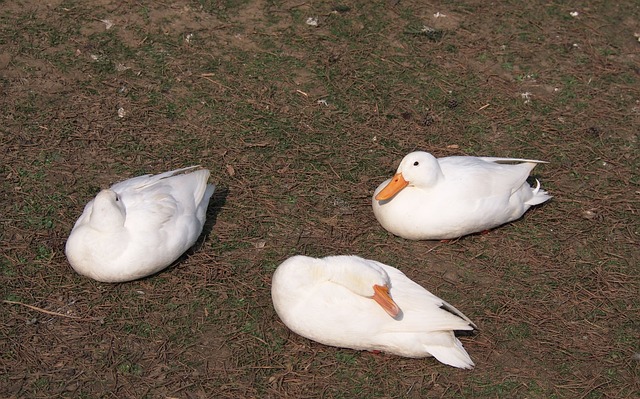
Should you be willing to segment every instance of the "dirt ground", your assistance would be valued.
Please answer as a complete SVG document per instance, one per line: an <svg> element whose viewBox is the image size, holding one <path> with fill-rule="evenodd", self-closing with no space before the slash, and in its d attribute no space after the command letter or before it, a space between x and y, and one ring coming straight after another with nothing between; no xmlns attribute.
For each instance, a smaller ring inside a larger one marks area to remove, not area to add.
<svg viewBox="0 0 640 399"><path fill-rule="evenodd" d="M124 1L22 0L0 3L1 154L0 295L0 397L7 398L609 398L640 398L640 206L640 82L640 3L631 0L518 2L385 0L377 2L230 0ZM277 317L270 301L270 278L277 265L293 254L317 255L355 254L390 264L464 312L480 327L477 336L461 338L477 367L461 371L428 359L412 359L324 346L291 333ZM155 173L194 164L209 168L217 186L204 232L195 247L163 272L123 285L99 283L75 274L64 257L65 240L84 206L101 188L141 173ZM384 231L371 212L371 195L379 183L391 176L404 154L420 148L437 156L468 155L532 158L548 161L533 172L554 199L527 212L522 219L489 232L449 242L403 240Z"/></svg>

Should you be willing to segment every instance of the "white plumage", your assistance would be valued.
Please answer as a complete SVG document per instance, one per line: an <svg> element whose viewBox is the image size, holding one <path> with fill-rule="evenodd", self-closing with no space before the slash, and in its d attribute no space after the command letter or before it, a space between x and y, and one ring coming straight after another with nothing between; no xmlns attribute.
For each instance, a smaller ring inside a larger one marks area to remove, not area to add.
<svg viewBox="0 0 640 399"><path fill-rule="evenodd" d="M474 364L458 339L454 336L454 331L473 331L475 326L467 317L455 308L411 280L396 268L375 261L353 256L333 256L320 259L300 255L289 258L278 267L272 278L272 300L277 313L286 326L299 335L327 345L362 350L376 350L407 357L418 358L433 356L442 363L461 368L472 368Z"/></svg>
<svg viewBox="0 0 640 399"><path fill-rule="evenodd" d="M412 152L403 158L394 177L380 184L374 193L372 201L373 211L380 224L388 231L398 236L414 240L455 238L493 228L521 217L530 207L544 202L552 197L538 185L533 189L526 181L532 169L543 161L507 158L457 156L437 158L426 152Z"/></svg>
<svg viewBox="0 0 640 399"><path fill-rule="evenodd" d="M193 166L155 175L145 175L122 181L102 191L86 205L82 214L75 224L68 238L65 251L70 264L78 273L102 282L120 282L134 280L157 272L168 266L193 245L201 233L204 225L208 203L216 187L207 183L210 174L208 170Z"/></svg>

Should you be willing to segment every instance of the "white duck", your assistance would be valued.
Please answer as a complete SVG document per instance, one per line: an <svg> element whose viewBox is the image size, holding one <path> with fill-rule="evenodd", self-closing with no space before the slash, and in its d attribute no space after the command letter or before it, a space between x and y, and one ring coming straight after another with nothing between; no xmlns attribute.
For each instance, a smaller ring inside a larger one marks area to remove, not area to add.
<svg viewBox="0 0 640 399"><path fill-rule="evenodd" d="M272 278L272 298L275 310L286 326L299 335L326 345L362 350L381 351L402 356L416 358L433 356L442 363L461 368L472 368L474 364L458 339L454 336L454 331L472 332L476 326L468 318L455 308L411 280L396 268L375 261L353 256L333 256L319 259L298 255L288 259L277 268Z"/></svg>
<svg viewBox="0 0 640 399"><path fill-rule="evenodd" d="M411 152L403 158L394 177L380 184L374 193L372 201L373 211L380 224L388 231L403 238L415 240L440 239L450 239L490 229L519 218L533 205L541 204L552 197L542 190L538 181L534 189L526 181L532 169L543 161L508 158L454 156L437 159L427 152Z"/></svg>
<svg viewBox="0 0 640 399"><path fill-rule="evenodd" d="M70 264L78 273L103 282L124 282L148 276L167 267L193 245L201 233L205 222L207 206L215 188L207 183L210 171L194 166L154 175L145 175L122 181L102 191L86 205L82 214L75 224L66 243L66 254Z"/></svg>

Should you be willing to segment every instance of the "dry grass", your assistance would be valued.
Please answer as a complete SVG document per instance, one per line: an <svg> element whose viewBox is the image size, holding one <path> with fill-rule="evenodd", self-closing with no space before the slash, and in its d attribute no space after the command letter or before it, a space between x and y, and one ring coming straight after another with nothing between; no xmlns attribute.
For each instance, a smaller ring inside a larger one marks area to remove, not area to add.
<svg viewBox="0 0 640 399"><path fill-rule="evenodd" d="M2 189L0 284L0 396L9 398L92 397L236 398L240 397L621 398L639 396L639 179L638 127L640 123L637 34L640 9L630 1L604 5L597 2L528 4L472 1L442 4L413 1L350 4L250 1L180 1L167 4L104 1L87 4L71 1L5 3L0 22L0 74L3 127L0 134ZM350 253L392 264L460 309L479 325L480 333L463 341L477 366L473 371L459 371L430 360L405 359L322 346L290 333L274 314L269 295L271 273L281 261L296 253L318 256ZM204 236L180 261L155 276L125 284L100 284L74 274L63 254L65 239L85 203L102 187L134 175L159 172L191 164L209 167L219 188L210 207ZM375 221L369 204L373 189L393 172L404 153L421 148L440 156L459 154L527 157L548 160L534 172L555 199L528 212L521 220L483 235L473 235L450 243L405 241L387 234ZM304 23L309 16L319 17L317 28ZM434 28L436 33L422 33L423 24Z"/></svg>

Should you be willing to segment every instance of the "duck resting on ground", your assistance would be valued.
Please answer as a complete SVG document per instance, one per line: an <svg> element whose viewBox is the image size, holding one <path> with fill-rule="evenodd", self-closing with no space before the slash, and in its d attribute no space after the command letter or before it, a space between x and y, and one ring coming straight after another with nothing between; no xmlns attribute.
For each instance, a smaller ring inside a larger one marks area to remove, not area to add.
<svg viewBox="0 0 640 399"><path fill-rule="evenodd" d="M412 358L434 357L442 363L461 368L471 368L475 365L454 333L472 333L476 327L467 317L454 307L431 293L410 279L396 268L374 261L355 256L329 256L321 259L298 255L285 260L276 270L272 279L272 300L277 314L286 326L299 335L326 345L362 350L379 351Z"/></svg>
<svg viewBox="0 0 640 399"><path fill-rule="evenodd" d="M490 229L520 218L531 206L543 203L552 197L546 191L541 189L539 181L533 189L526 181L533 167L545 161L508 158L457 156L437 158L426 152L411 152L403 158L394 177L381 183L375 191L372 200L373 211L380 224L392 234L411 240L450 239Z"/></svg>
<svg viewBox="0 0 640 399"><path fill-rule="evenodd" d="M155 175L145 175L123 181L99 192L95 198L86 205L82 214L76 222L68 238L65 251L69 262L76 272L102 282L121 282L134 280L158 272L171 264L196 242L204 226L208 204L215 187L207 183L210 172L197 166L193 166Z"/></svg>

